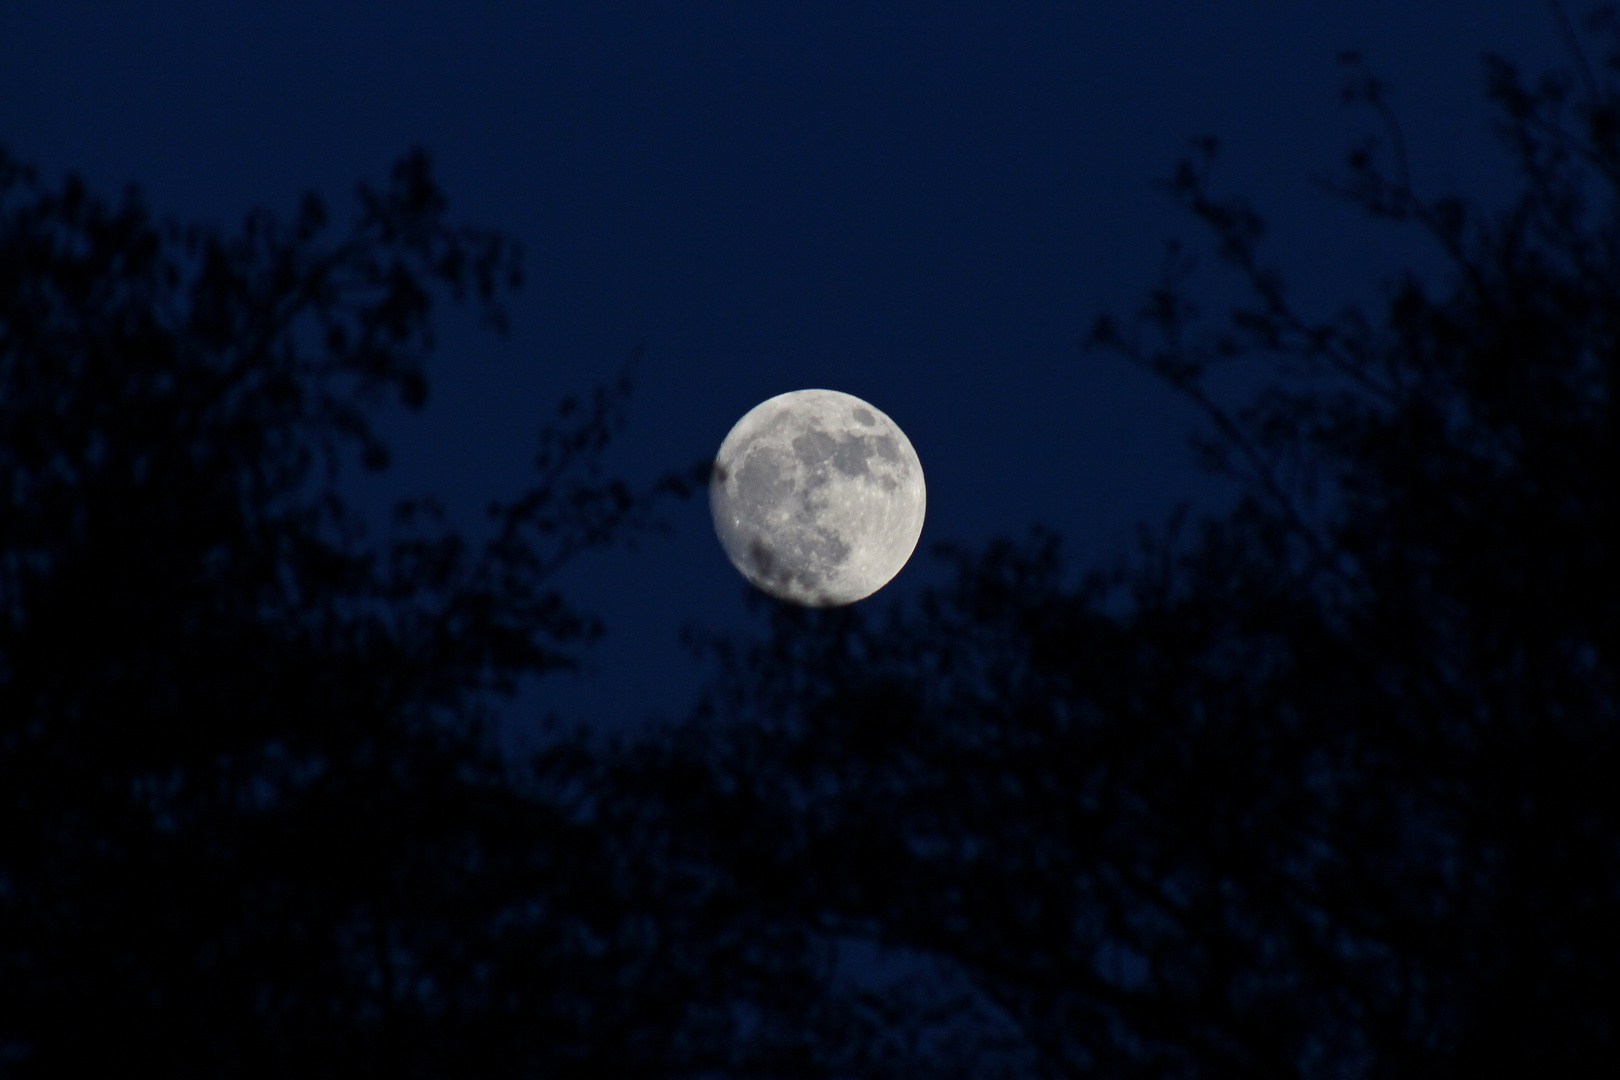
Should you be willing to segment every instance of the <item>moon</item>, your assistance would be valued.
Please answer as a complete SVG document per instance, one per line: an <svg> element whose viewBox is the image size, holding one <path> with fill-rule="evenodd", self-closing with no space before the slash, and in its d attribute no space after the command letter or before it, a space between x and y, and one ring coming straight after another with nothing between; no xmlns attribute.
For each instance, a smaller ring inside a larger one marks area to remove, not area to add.
<svg viewBox="0 0 1620 1080"><path fill-rule="evenodd" d="M729 560L748 581L777 599L812 607L840 606L862 600L884 586L903 568L915 549L924 521L926 494L921 464L909 439L887 415L859 398L833 390L805 389L778 395L756 406L740 419L721 444L711 476L710 505L716 531Z"/></svg>

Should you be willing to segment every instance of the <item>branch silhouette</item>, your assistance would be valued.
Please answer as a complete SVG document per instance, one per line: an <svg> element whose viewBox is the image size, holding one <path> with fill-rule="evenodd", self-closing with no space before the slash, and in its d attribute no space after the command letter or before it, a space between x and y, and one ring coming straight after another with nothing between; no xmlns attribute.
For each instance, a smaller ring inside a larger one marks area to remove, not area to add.
<svg viewBox="0 0 1620 1080"><path fill-rule="evenodd" d="M1607 793L1617 755L1615 662L1620 602L1606 569L1617 538L1614 407L1620 346L1620 143L1612 136L1612 85L1572 96L1567 77L1526 86L1508 64L1489 62L1486 91L1524 183L1503 211L1414 193L1399 143L1393 177L1365 145L1351 150L1338 191L1375 218L1422 229L1450 256L1454 274L1436 287L1406 277L1378 310L1313 321L1290 305L1281 275L1261 261L1261 216L1212 190L1213 142L1201 142L1170 185L1254 298L1208 330L1190 294L1191 259L1178 247L1136 321L1101 320L1088 345L1147 367L1199 406L1213 430L1197 437L1202 459L1245 485L1233 511L1151 533L1118 565L1072 578L1055 535L947 551L956 582L885 613L773 611L764 641L703 643L722 673L702 713L666 734L668 758L646 766L694 776L660 813L694 836L724 837L715 856L759 913L917 958L970 989L938 1023L985 1052L949 1063L917 1050L915 1076L1471 1076L1493 1069L1608 1076L1620 1055L1606 1005L1620 981L1620 944L1608 915L1620 904L1620 828ZM1216 364L1265 364L1271 384L1240 409L1217 402L1204 377ZM1400 131L1381 86L1361 68L1351 99ZM1620 52L1612 21L1592 24L1611 83Z"/></svg>

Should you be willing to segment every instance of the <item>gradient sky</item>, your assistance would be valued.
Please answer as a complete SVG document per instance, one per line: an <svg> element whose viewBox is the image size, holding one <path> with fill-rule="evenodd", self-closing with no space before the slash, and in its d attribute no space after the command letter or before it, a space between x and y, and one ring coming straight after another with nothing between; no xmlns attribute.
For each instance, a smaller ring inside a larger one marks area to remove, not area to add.
<svg viewBox="0 0 1620 1080"><path fill-rule="evenodd" d="M326 194L340 215L357 180L380 180L407 147L427 147L457 219L506 231L525 245L527 278L505 341L449 320L423 415L390 419L396 467L361 498L433 491L475 532L486 501L517 492L527 476L536 431L563 395L612 376L637 342L646 346L630 428L609 461L640 482L713 454L732 424L757 402L786 390L825 386L869 399L905 429L925 465L929 502L922 546L1021 535L1037 521L1058 528L1080 567L1106 559L1181 501L1216 508L1230 492L1193 469L1185 440L1196 416L1150 376L1077 347L1099 312L1131 313L1154 282L1169 237L1203 238L1158 185L1195 134L1223 140L1219 187L1251 198L1271 223L1269 249L1307 313L1372 299L1395 270L1439 265L1414 237L1369 221L1315 186L1374 119L1339 105L1339 51L1356 48L1391 85L1421 191L1500 195L1510 189L1483 100L1481 55L1497 51L1536 71L1562 56L1556 24L1543 3L1469 0L1112 0L1000 3L341 2L6 0L0 7L0 142L53 178L77 171L106 196L136 182L159 212L229 223L254 204L288 212L306 189ZM711 532L704 500L673 511L674 536L587 558L563 579L573 600L608 622L592 675L556 681L520 700L520 718L545 707L597 725L684 712L701 676L676 641L682 625L744 633L761 622ZM941 578L922 549L904 573L867 606ZM1217 312L1228 285L1209 263L1194 283Z"/></svg>

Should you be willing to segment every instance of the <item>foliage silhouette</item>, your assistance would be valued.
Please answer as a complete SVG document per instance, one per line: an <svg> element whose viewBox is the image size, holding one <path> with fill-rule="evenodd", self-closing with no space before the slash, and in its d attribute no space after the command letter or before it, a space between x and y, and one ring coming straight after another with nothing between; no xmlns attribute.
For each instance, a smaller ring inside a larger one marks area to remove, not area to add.
<svg viewBox="0 0 1620 1080"><path fill-rule="evenodd" d="M1530 86L1503 60L1488 61L1488 95L1525 184L1501 214L1412 191L1384 89L1351 55L1346 95L1390 122L1384 141L1355 147L1338 190L1375 216L1423 228L1449 257L1451 278L1439 288L1406 275L1376 318L1352 309L1320 322L1299 314L1261 253L1262 218L1211 188L1212 141L1199 142L1170 183L1254 298L1211 330L1197 318L1180 249L1138 319L1099 321L1088 345L1153 370L1205 411L1201 459L1243 482L1235 510L1194 524L1181 517L1113 569L1072 579L1054 536L953 551L957 583L880 617L774 606L763 642L704 642L723 672L702 713L638 754L644 776L678 776L666 811L758 910L822 936L892 949L963 989L941 1013L871 990L866 1006L966 1040L951 1052L962 1074L1095 1077L1613 1075L1620 1061L1612 1004L1620 995L1620 822L1615 814L1617 593L1606 571L1616 540L1616 397L1620 336L1620 34L1605 15L1591 27L1608 49L1600 74L1556 75ZM1271 385L1241 410L1221 405L1209 373L1242 360L1270 365ZM948 1066L922 1052L915 1070Z"/></svg>
<svg viewBox="0 0 1620 1080"><path fill-rule="evenodd" d="M496 705L519 679L570 665L597 628L549 583L572 556L657 526L660 502L703 488L706 466L638 490L601 475L598 456L622 420L627 380L565 405L542 434L534 487L493 510L494 538L477 548L443 524L431 502L405 503L388 538L373 542L334 492L339 468L387 463L369 416L391 392L412 408L424 401L433 298L469 299L498 329L504 292L518 282L517 250L498 235L452 226L423 154L410 154L383 188L361 187L356 221L340 233L312 197L289 223L255 212L234 232L155 221L134 193L109 206L72 179L52 190L14 159L0 155L0 1072L21 1077L106 1075L132 1066L168 1076L460 1076L677 1075L742 1053L720 979L784 952L752 938L732 962L724 934L678 953L636 936L642 926L703 913L665 899L642 839L581 798L599 768L582 748L561 739L519 784L486 738Z"/></svg>
<svg viewBox="0 0 1620 1080"><path fill-rule="evenodd" d="M451 226L423 155L408 156L338 237L313 199L288 224L254 213L235 233L155 222L134 195L109 207L71 181L54 190L0 155L0 1073L76 1077L139 1064L172 1075L925 1077L1614 1075L1620 859L1614 810L1616 593L1602 570L1616 538L1614 390L1620 354L1620 46L1595 70L1529 84L1493 61L1488 90L1526 186L1500 215L1412 191L1398 142L1356 148L1339 190L1373 214L1425 229L1453 261L1447 285L1400 280L1381 313L1306 319L1260 254L1260 216L1211 188L1212 143L1199 144L1171 182L1255 298L1214 330L1197 319L1179 250L1137 320L1099 322L1090 347L1142 363L1206 410L1200 455L1247 492L1230 515L1172 525L1114 568L1073 579L1054 535L951 551L956 583L888 613L770 607L771 636L755 645L710 641L721 676L692 720L621 744L562 737L516 773L486 738L501 697L523 678L568 666L598 629L550 584L568 558L655 526L659 501L703 489L701 468L635 492L597 465L622 416L627 381L565 406L543 434L534 488L494 508L494 538L472 546L423 503L402 505L394 532L372 541L334 493L337 469L387 463L368 417L387 394L422 403L434 297L470 298L496 327L517 254L501 237ZM1247 358L1278 365L1272 385L1242 410L1222 406L1208 375ZM1389 119L1383 88L1350 57L1347 95ZM870 945L900 960L851 978Z"/></svg>

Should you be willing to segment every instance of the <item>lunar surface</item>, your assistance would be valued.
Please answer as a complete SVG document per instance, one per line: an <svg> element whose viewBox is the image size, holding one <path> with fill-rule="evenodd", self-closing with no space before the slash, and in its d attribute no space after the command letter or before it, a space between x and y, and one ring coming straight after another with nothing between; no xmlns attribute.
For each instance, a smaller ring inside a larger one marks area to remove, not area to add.
<svg viewBox="0 0 1620 1080"><path fill-rule="evenodd" d="M779 395L756 406L735 425L720 447L711 479L710 500L715 529L730 561L753 584L779 599L808 606L835 606L855 602L876 592L896 575L913 553L923 525L926 498L922 468L911 442L886 414L854 396L834 391L809 389Z"/></svg>

